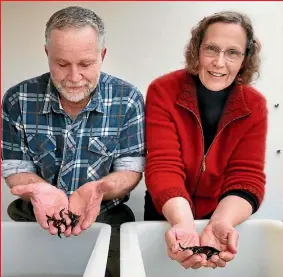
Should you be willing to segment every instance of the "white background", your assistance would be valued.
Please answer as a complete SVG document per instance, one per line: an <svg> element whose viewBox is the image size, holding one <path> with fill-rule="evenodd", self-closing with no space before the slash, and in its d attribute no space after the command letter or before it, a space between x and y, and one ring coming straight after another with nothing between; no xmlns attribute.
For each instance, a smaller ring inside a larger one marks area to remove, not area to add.
<svg viewBox="0 0 283 277"><path fill-rule="evenodd" d="M269 117L269 124L267 146L266 172L267 176L266 195L261 208L253 217L260 218L282 219L282 155L276 153L277 149L282 149L282 115L283 103L282 99L283 79L283 26L283 3L277 2L119 2L70 2L31 2L15 3L3 2L2 7L2 94L10 87L21 81L41 74L48 71L48 65L44 50L44 35L45 25L50 16L59 9L71 5L78 5L92 9L104 20L107 30L107 45L108 51L102 70L132 83L141 90L145 97L148 84L154 79L167 72L181 68L184 64L184 48L190 37L191 28L197 24L203 17L222 10L234 10L246 13L252 19L256 33L262 44L262 67L260 79L254 84L268 99ZM143 219L144 192L145 188L143 180L132 194L129 204L135 213L137 221ZM14 197L10 193L3 180L2 185L2 220L9 220L5 210ZM277 103L281 105L277 108L273 107Z"/></svg>

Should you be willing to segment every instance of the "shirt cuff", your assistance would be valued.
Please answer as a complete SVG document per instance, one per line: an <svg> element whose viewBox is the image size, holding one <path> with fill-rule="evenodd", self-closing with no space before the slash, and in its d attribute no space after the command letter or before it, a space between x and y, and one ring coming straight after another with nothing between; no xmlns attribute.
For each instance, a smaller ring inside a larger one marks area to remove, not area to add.
<svg viewBox="0 0 283 277"><path fill-rule="evenodd" d="M124 158L119 158L114 161L113 167L114 171L131 171L142 172L144 171L145 163L145 157L122 157Z"/></svg>
<svg viewBox="0 0 283 277"><path fill-rule="evenodd" d="M35 166L33 162L32 161L16 160L3 160L2 163L2 177L5 178L13 174L25 172L29 172L36 173L37 171Z"/></svg>

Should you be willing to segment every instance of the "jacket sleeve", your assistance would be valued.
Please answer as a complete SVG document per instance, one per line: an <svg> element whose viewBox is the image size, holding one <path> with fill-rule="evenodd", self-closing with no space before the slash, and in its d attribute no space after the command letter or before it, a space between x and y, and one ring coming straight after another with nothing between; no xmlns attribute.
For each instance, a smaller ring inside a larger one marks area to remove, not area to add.
<svg viewBox="0 0 283 277"><path fill-rule="evenodd" d="M158 88L153 84L151 84L147 92L145 113L146 117L146 146L147 150L145 172L145 178L146 186L151 196L156 209L161 215L163 205L170 199L176 197L182 197L188 200L192 207L192 202L185 186L185 181L184 164L182 159L180 145L173 117L172 112L173 103L166 93L167 93L160 85Z"/></svg>
<svg viewBox="0 0 283 277"><path fill-rule="evenodd" d="M263 109L259 107L257 113L259 113L258 119L249 129L239 142L230 159L226 170L224 183L222 191L222 195L230 191L240 190L249 192L256 197L258 206L259 207L264 197L266 177L264 170L265 164L266 141L267 131L267 125L268 121L267 116L268 112L264 101Z"/></svg>

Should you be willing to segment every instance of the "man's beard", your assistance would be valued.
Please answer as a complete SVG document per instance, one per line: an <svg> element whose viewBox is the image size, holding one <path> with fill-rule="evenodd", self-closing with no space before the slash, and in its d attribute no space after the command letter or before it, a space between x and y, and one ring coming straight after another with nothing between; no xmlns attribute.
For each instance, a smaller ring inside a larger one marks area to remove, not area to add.
<svg viewBox="0 0 283 277"><path fill-rule="evenodd" d="M68 101L75 103L81 102L82 101L90 97L91 94L98 84L99 76L98 77L95 84L91 84L91 83L87 81L83 81L76 83L70 82L70 81L59 83L55 82L53 77L53 81L54 85L57 89L61 96ZM78 90L72 88L74 88L81 88Z"/></svg>

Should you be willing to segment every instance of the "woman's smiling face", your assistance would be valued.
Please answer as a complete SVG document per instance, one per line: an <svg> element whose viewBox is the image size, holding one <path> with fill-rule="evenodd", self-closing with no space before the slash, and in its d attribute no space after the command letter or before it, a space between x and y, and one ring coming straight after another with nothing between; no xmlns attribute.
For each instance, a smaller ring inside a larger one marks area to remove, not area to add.
<svg viewBox="0 0 283 277"><path fill-rule="evenodd" d="M199 78L205 87L213 91L219 91L227 87L233 83L238 74L239 70L240 70L244 60L244 55L247 43L247 36L245 30L240 25L231 23L224 23L214 23L208 26L201 44L199 52ZM216 55L212 55L218 52L217 51L222 51ZM225 55L223 51L226 51Z"/></svg>

